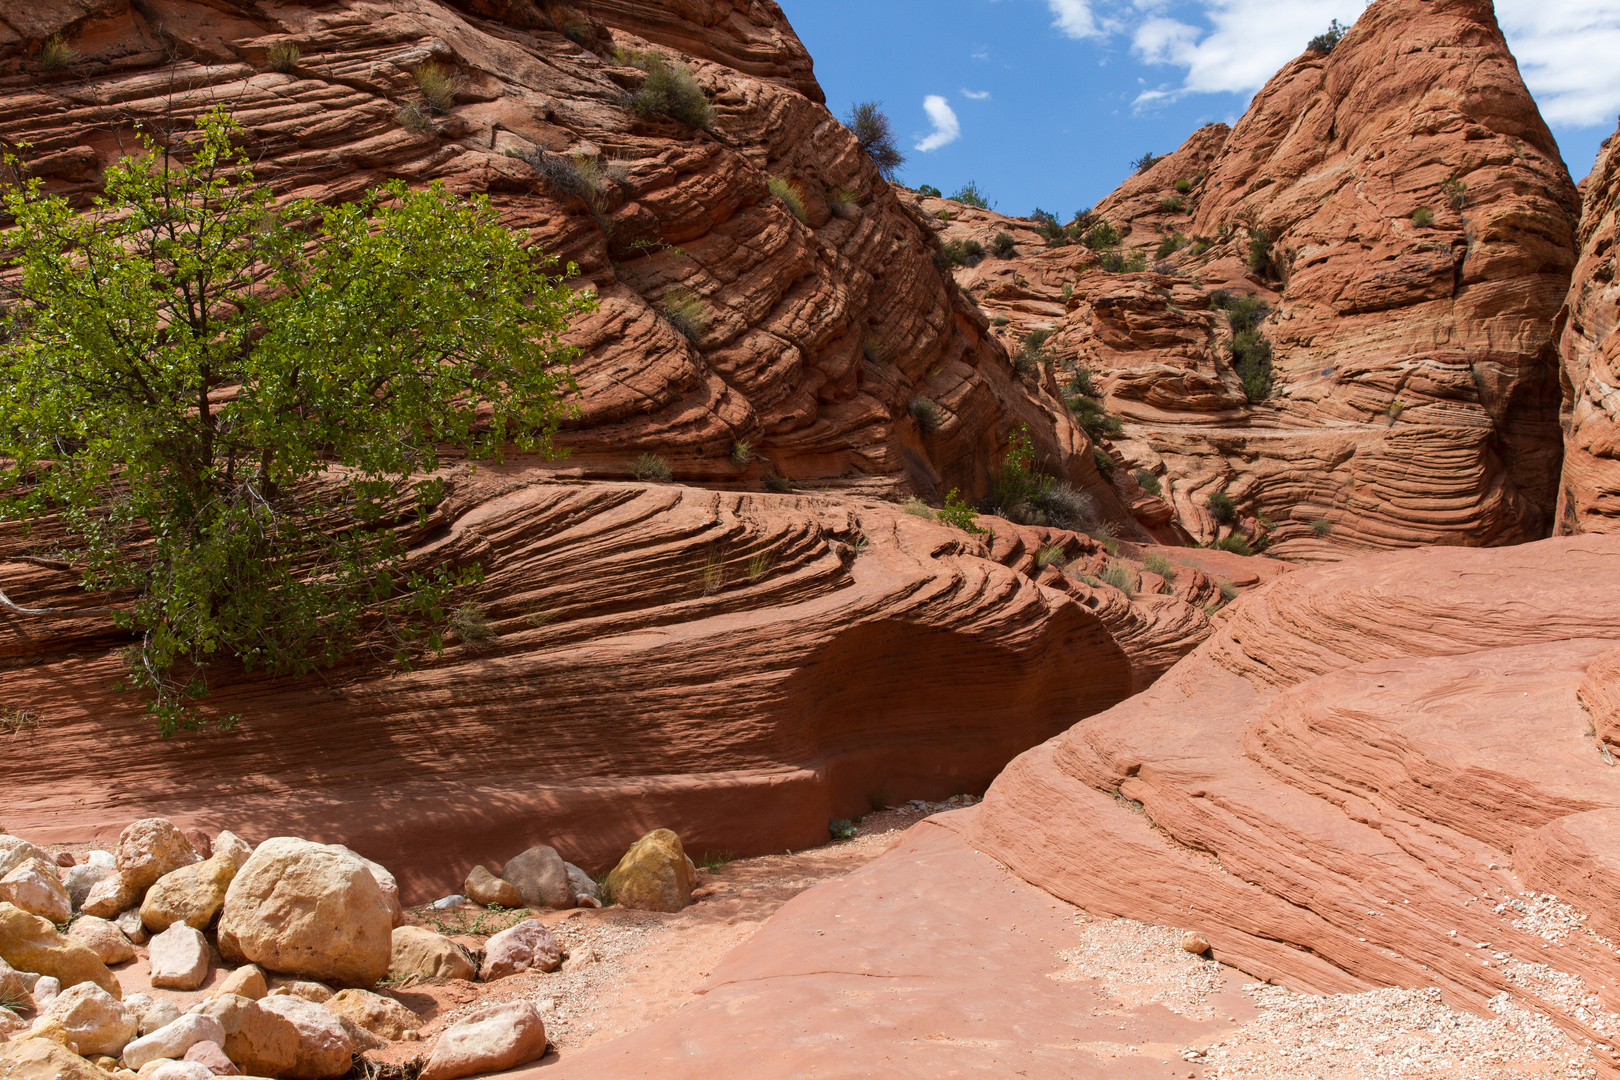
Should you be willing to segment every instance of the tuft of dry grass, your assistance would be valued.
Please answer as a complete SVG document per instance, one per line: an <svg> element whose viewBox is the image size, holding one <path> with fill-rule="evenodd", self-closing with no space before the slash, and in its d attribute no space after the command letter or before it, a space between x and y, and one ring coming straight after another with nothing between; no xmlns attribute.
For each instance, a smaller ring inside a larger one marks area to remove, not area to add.
<svg viewBox="0 0 1620 1080"><path fill-rule="evenodd" d="M42 44L38 57L39 66L46 71L58 71L73 65L79 58L77 52L69 46L59 33L46 39Z"/></svg>
<svg viewBox="0 0 1620 1080"><path fill-rule="evenodd" d="M295 73L301 58L301 51L296 44L289 42L278 42L270 47L267 53L267 64L270 69L277 72L289 74Z"/></svg>
<svg viewBox="0 0 1620 1080"><path fill-rule="evenodd" d="M430 59L413 69L411 73L430 108L437 112L445 112L455 104L457 86L455 77Z"/></svg>

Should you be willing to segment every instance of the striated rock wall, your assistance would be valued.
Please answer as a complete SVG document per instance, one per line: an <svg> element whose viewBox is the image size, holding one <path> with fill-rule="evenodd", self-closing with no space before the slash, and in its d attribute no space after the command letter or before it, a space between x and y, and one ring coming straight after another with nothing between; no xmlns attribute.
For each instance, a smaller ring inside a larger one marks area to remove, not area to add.
<svg viewBox="0 0 1620 1080"><path fill-rule="evenodd" d="M1559 493L1557 531L1561 534L1620 531L1620 286L1617 282L1617 230L1620 226L1620 138L1611 136L1604 144L1589 176L1583 182L1583 212L1580 231L1580 258L1560 321L1559 347L1562 366L1563 395L1564 461Z"/></svg>

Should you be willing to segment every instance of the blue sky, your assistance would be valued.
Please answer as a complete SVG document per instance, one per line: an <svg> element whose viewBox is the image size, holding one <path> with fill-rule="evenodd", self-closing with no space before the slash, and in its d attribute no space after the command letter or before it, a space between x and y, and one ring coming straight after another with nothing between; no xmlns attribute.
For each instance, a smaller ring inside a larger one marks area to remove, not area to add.
<svg viewBox="0 0 1620 1080"><path fill-rule="evenodd" d="M778 0L811 53L830 108L842 118L855 101L882 100L909 158L900 178L910 186L928 183L949 193L973 179L1005 213L1026 214L1038 206L1064 217L1092 205L1117 186L1143 151L1169 152L1202 123L1236 120L1258 87L1335 17L1348 24L1364 9L1360 0ZM1602 140L1614 132L1620 110L1620 0L1497 0L1498 17L1575 180L1588 173Z"/></svg>

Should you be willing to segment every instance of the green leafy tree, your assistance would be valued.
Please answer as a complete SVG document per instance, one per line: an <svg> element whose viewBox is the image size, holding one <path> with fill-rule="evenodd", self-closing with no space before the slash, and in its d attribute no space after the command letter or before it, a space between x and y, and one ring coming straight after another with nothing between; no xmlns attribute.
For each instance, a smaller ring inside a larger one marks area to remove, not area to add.
<svg viewBox="0 0 1620 1080"><path fill-rule="evenodd" d="M114 619L136 637L128 652L133 685L145 691L161 732L238 720L197 710L219 664L294 676L336 661L362 641L407 662L413 650L440 648L451 592L480 573L411 557L406 542L446 491L438 471L445 448L497 460L506 445L545 453L567 406L573 351L559 341L570 316L596 304L552 278L486 201L392 183L349 205L278 202L233 143L237 125L218 109L165 151L152 142L107 170L104 192L81 213L31 180L0 188L13 227L0 241L12 277L0 337L0 526L20 524L44 538L88 590L110 594Z"/></svg>

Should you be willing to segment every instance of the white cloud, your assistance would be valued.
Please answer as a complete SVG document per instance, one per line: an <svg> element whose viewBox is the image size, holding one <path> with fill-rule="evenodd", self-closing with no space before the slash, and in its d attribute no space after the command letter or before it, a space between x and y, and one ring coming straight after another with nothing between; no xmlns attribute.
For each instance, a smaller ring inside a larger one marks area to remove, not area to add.
<svg viewBox="0 0 1620 1080"><path fill-rule="evenodd" d="M1104 32L1098 27L1090 7L1088 0L1046 0L1055 20L1053 26L1072 38L1079 39L1104 36Z"/></svg>
<svg viewBox="0 0 1620 1080"><path fill-rule="evenodd" d="M991 91L974 91L963 88L961 92L964 97L970 100L979 101L988 100L991 96Z"/></svg>
<svg viewBox="0 0 1620 1080"><path fill-rule="evenodd" d="M1597 125L1613 127L1620 108L1620 7L1611 0L1498 0L1496 7L1503 31L1545 119L1554 124L1576 126Z"/></svg>
<svg viewBox="0 0 1620 1080"><path fill-rule="evenodd" d="M929 95L924 98L923 106L934 126L934 130L915 145L915 149L922 152L932 152L955 141L961 136L960 122L944 96Z"/></svg>

